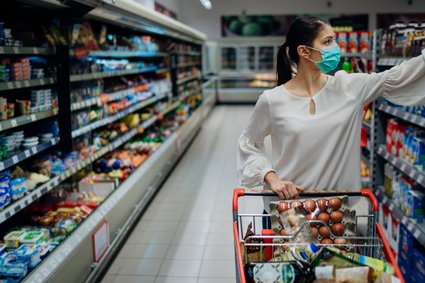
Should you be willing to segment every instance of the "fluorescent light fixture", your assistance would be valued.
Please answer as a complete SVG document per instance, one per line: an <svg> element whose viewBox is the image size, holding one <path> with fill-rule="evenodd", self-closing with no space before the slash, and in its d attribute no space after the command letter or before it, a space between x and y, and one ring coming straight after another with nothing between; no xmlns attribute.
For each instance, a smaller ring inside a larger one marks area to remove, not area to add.
<svg viewBox="0 0 425 283"><path fill-rule="evenodd" d="M201 3L204 7L205 8L209 10L210 9L212 9L212 4L210 0L200 0Z"/></svg>

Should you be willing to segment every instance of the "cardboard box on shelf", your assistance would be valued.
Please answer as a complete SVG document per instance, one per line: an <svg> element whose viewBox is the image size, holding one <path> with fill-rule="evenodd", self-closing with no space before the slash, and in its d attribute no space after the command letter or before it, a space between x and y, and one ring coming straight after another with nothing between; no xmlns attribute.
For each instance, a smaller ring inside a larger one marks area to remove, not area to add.
<svg viewBox="0 0 425 283"><path fill-rule="evenodd" d="M415 260L412 260L412 272L419 280L420 278L420 282L425 282L425 256L422 252L415 248L413 250L413 259Z"/></svg>

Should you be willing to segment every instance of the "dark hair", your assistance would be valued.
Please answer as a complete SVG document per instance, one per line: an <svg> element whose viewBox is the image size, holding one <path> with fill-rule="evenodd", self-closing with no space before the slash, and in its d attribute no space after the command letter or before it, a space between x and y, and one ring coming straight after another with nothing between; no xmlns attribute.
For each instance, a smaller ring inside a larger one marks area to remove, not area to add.
<svg viewBox="0 0 425 283"><path fill-rule="evenodd" d="M289 81L292 77L292 64L294 63L298 64L300 59L296 48L300 45L312 46L314 40L323 27L327 22L319 18L310 16L300 17L292 21L286 36L286 41L279 49L277 56L277 85L283 84Z"/></svg>

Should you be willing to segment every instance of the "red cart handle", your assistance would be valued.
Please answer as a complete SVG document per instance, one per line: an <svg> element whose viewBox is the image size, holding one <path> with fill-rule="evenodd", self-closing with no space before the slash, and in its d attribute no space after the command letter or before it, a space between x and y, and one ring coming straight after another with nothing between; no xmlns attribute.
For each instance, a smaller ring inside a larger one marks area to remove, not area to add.
<svg viewBox="0 0 425 283"><path fill-rule="evenodd" d="M370 189L359 189L361 190L341 191L343 190L321 191L308 191L300 192L300 197L321 197L340 196L344 195L353 196L362 196L367 197L370 201L372 206L372 210L376 212L379 210L378 200ZM233 211L238 211L238 198L242 196L277 196L277 194L270 190L259 190L239 189L235 189L233 196Z"/></svg>

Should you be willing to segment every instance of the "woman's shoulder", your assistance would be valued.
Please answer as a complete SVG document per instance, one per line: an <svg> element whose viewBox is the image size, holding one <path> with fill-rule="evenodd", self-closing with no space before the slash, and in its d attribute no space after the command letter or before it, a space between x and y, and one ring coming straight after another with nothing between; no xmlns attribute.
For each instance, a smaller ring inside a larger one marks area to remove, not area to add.
<svg viewBox="0 0 425 283"><path fill-rule="evenodd" d="M264 90L262 94L261 93L260 98L262 97L268 100L269 101L276 97L277 96L282 93L282 85L279 85L275 87L270 89Z"/></svg>

